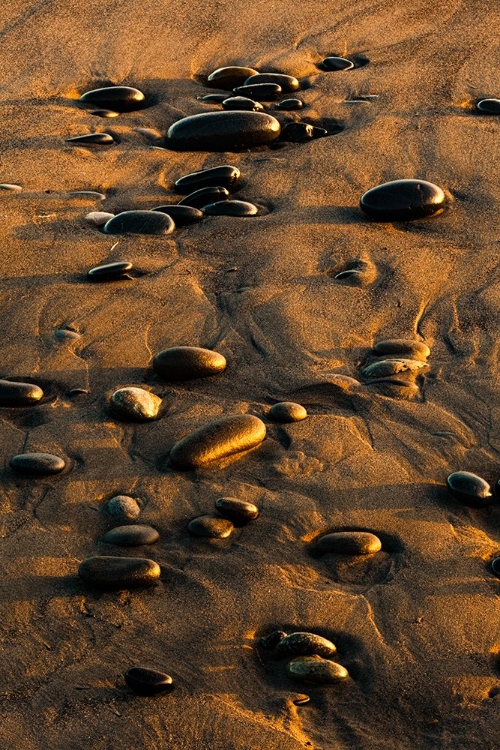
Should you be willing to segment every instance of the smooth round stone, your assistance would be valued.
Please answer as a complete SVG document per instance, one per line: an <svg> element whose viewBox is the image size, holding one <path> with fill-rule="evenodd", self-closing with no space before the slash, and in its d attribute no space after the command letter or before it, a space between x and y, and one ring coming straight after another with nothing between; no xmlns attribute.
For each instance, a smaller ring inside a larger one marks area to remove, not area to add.
<svg viewBox="0 0 500 750"><path fill-rule="evenodd" d="M213 376L224 371L227 363L225 357L218 352L199 347L185 346L175 346L162 351L153 358L153 367L156 373L168 380L188 380L196 378Z"/></svg>
<svg viewBox="0 0 500 750"><path fill-rule="evenodd" d="M383 378L403 373L410 373L417 375L423 369L428 369L426 362L421 360L399 359L388 358L376 361L366 365L360 371L363 376L370 379Z"/></svg>
<svg viewBox="0 0 500 750"><path fill-rule="evenodd" d="M215 500L215 508L219 514L235 523L239 524L246 523L257 518L259 514L259 510L257 506L252 503L229 497L222 497Z"/></svg>
<svg viewBox="0 0 500 750"><path fill-rule="evenodd" d="M109 531L102 537L102 541L106 543L122 546L129 547L154 544L159 538L159 534L157 530L147 525L125 525L114 528Z"/></svg>
<svg viewBox="0 0 500 750"><path fill-rule="evenodd" d="M313 633L299 631L290 634L279 641L274 650L274 655L278 658L284 658L296 656L302 656L317 655L323 657L328 657L336 653L336 646L329 640Z"/></svg>
<svg viewBox="0 0 500 750"><path fill-rule="evenodd" d="M130 689L138 695L149 696L170 692L173 688L173 680L169 675L152 669L141 667L132 667L127 670L124 675L125 682Z"/></svg>
<svg viewBox="0 0 500 750"><path fill-rule="evenodd" d="M263 105L245 96L236 96L227 98L223 101L222 106L224 110L262 111L264 110Z"/></svg>
<svg viewBox="0 0 500 750"><path fill-rule="evenodd" d="M208 204L203 208L204 214L211 215L242 217L254 216L258 214L258 208L250 202L238 200L226 200Z"/></svg>
<svg viewBox="0 0 500 750"><path fill-rule="evenodd" d="M213 103L217 103L221 104L227 97L226 93L222 94L218 93L213 93L215 94L204 95L206 96L201 97L201 101L206 102Z"/></svg>
<svg viewBox="0 0 500 750"><path fill-rule="evenodd" d="M77 145L111 145L115 143L114 139L110 134L104 133L94 133L92 134L88 134L67 138L65 142L71 143Z"/></svg>
<svg viewBox="0 0 500 750"><path fill-rule="evenodd" d="M87 276L88 279L94 281L102 281L119 280L123 278L129 278L127 272L132 269L133 266L131 262L125 261L121 261L94 267L88 271Z"/></svg>
<svg viewBox="0 0 500 750"><path fill-rule="evenodd" d="M28 474L50 475L59 473L65 468L66 464L61 457L51 454L39 452L25 453L16 455L11 458L10 463L11 468L23 473Z"/></svg>
<svg viewBox="0 0 500 750"><path fill-rule="evenodd" d="M97 227L104 226L108 221L114 217L114 214L107 212L95 211L91 212L85 216L85 220L89 223Z"/></svg>
<svg viewBox="0 0 500 750"><path fill-rule="evenodd" d="M138 503L135 499L125 495L117 495L109 500L106 506L106 510L108 514L116 523L121 524L135 521L140 515L141 509Z"/></svg>
<svg viewBox="0 0 500 750"><path fill-rule="evenodd" d="M80 97L79 101L84 104L89 104L112 110L115 112L125 112L134 111L142 108L145 104L146 100L144 94L138 89L126 86L111 86L88 91Z"/></svg>
<svg viewBox="0 0 500 750"><path fill-rule="evenodd" d="M472 507L482 507L488 505L493 501L493 497L490 486L484 479L470 472L464 471L460 471L452 473L448 476L446 481L448 489L455 498Z"/></svg>
<svg viewBox="0 0 500 750"><path fill-rule="evenodd" d="M328 131L324 128L318 127L308 123L300 122L292 122L286 124L282 130L281 136L281 140L298 143L308 142L328 135Z"/></svg>
<svg viewBox="0 0 500 750"><path fill-rule="evenodd" d="M155 394L138 387L126 387L118 390L113 393L110 400L110 408L115 415L121 418L131 419L137 421L146 421L156 419L163 400Z"/></svg>
<svg viewBox="0 0 500 750"><path fill-rule="evenodd" d="M217 201L222 201L229 196L229 192L225 187L219 186L207 186L199 189L181 199L177 205L184 206L191 206L197 208L202 208L208 204Z"/></svg>
<svg viewBox="0 0 500 750"><path fill-rule="evenodd" d="M478 102L476 106L478 112L485 114L496 115L500 114L500 99L485 99Z"/></svg>
<svg viewBox="0 0 500 750"><path fill-rule="evenodd" d="M282 423L288 423L300 421L304 419L308 416L307 411L303 406L298 403L286 401L288 402L280 402L273 405L269 411L269 417L273 420Z"/></svg>
<svg viewBox="0 0 500 750"><path fill-rule="evenodd" d="M0 191L11 192L22 192L23 188L20 185L7 183L1 183L0 186Z"/></svg>
<svg viewBox="0 0 500 750"><path fill-rule="evenodd" d="M76 331L69 329L64 328L62 329L58 329L54 332L54 336L57 340L64 341L72 341L77 340L81 338L81 334Z"/></svg>
<svg viewBox="0 0 500 750"><path fill-rule="evenodd" d="M240 170L236 167L229 165L222 165L198 171L191 173L180 178L175 182L174 187L175 191L180 194L187 194L205 187L224 187L230 190L234 189L240 180L241 174Z"/></svg>
<svg viewBox="0 0 500 750"><path fill-rule="evenodd" d="M345 58L333 56L331 57L327 57L322 61L322 65L325 70L332 71L343 71L352 69L355 67L353 62Z"/></svg>
<svg viewBox="0 0 500 750"><path fill-rule="evenodd" d="M229 66L216 69L207 77L207 85L211 87L227 90L231 90L235 87L243 84L246 79L251 76L257 74L257 71L251 68L238 66Z"/></svg>
<svg viewBox="0 0 500 750"><path fill-rule="evenodd" d="M188 525L188 529L191 534L198 537L213 538L228 538L234 529L233 523L229 520L225 518L221 518L205 515L193 519Z"/></svg>
<svg viewBox="0 0 500 750"><path fill-rule="evenodd" d="M100 109L96 110L93 110L89 113L92 115L97 116L102 118L111 119L119 116L119 112L107 109Z"/></svg>
<svg viewBox="0 0 500 750"><path fill-rule="evenodd" d="M405 221L427 217L442 212L445 202L445 194L441 188L429 182L417 179L401 179L382 184L371 189L364 194L360 201L361 210L371 219L375 221Z"/></svg>
<svg viewBox="0 0 500 750"><path fill-rule="evenodd" d="M175 224L171 217L164 213L141 210L132 210L120 213L115 216L104 225L103 231L108 234L125 234L130 233L134 234L157 235L169 235L175 230Z"/></svg>
<svg viewBox="0 0 500 750"><path fill-rule="evenodd" d="M286 669L289 676L296 681L305 683L316 684L332 684L346 680L349 676L348 671L341 665L328 659L323 659L319 657L303 656L294 659L288 663Z"/></svg>
<svg viewBox="0 0 500 750"><path fill-rule="evenodd" d="M266 435L266 427L260 419L252 415L244 414L224 417L201 427L188 435L173 446L170 453L170 459L173 467L182 470L192 470L206 466L216 461L245 452L257 447L264 439Z"/></svg>
<svg viewBox="0 0 500 750"><path fill-rule="evenodd" d="M252 76L251 76L245 80L244 85L267 84L276 84L280 86L283 93L290 93L298 90L300 86L299 82L295 77L284 74L276 73L258 73Z"/></svg>
<svg viewBox="0 0 500 750"><path fill-rule="evenodd" d="M276 104L276 108L280 110L290 111L294 110L298 110L303 109L304 105L303 101L296 98L289 98L282 101Z"/></svg>
<svg viewBox="0 0 500 750"><path fill-rule="evenodd" d="M39 386L33 384L21 382L16 382L0 379L0 407L18 407L31 406L36 404L43 398L44 392Z"/></svg>
<svg viewBox="0 0 500 750"><path fill-rule="evenodd" d="M176 227L191 225L200 222L204 216L203 212L194 206L182 205L171 205L165 205L154 208L152 210L164 213L170 216L174 222Z"/></svg>
<svg viewBox="0 0 500 750"><path fill-rule="evenodd" d="M144 558L131 557L95 556L86 559L79 565L78 575L87 585L102 589L114 590L153 586L158 580L161 573L160 566L152 560Z"/></svg>
<svg viewBox="0 0 500 750"><path fill-rule="evenodd" d="M382 544L379 538L375 535L369 532L355 531L344 531L327 534L319 538L316 544L317 551L321 553L332 553L354 555L369 555L379 552L382 548Z"/></svg>
<svg viewBox="0 0 500 750"><path fill-rule="evenodd" d="M267 650L273 650L281 640L287 636L287 633L284 631L274 631L262 638L261 637L260 645Z"/></svg>
<svg viewBox="0 0 500 750"><path fill-rule="evenodd" d="M494 574L499 577L500 577L500 557L496 557L498 558L493 559L491 563L491 569Z"/></svg>
<svg viewBox="0 0 500 750"><path fill-rule="evenodd" d="M259 101L274 101L282 92L281 85L274 83L258 83L256 84L239 86L234 88L233 91L235 94Z"/></svg>
<svg viewBox="0 0 500 750"><path fill-rule="evenodd" d="M179 150L227 151L266 144L275 140L280 135L281 127L279 122L269 114L260 112L226 111L218 111L199 114L184 118L173 124L168 130L166 144L170 149Z"/></svg>
<svg viewBox="0 0 500 750"><path fill-rule="evenodd" d="M424 361L430 356L431 350L425 343L417 340L399 339L394 339L390 340L385 340L377 342L373 347L373 353L379 355L393 355L395 354L409 356L411 359Z"/></svg>

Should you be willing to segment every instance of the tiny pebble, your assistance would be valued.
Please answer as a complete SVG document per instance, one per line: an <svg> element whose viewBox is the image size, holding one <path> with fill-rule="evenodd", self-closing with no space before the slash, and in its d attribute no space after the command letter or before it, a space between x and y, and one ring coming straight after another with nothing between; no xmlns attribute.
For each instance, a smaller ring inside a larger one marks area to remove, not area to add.
<svg viewBox="0 0 500 750"><path fill-rule="evenodd" d="M276 108L280 110L290 111L303 109L304 105L303 101L296 98L289 98L282 101L276 104Z"/></svg>
<svg viewBox="0 0 500 750"><path fill-rule="evenodd" d="M121 261L94 267L88 271L87 278L92 281L105 281L120 280L124 278L130 278L126 273L131 270L133 266L131 262L125 261Z"/></svg>
<svg viewBox="0 0 500 750"><path fill-rule="evenodd" d="M120 113L112 110L106 109L99 109L97 110L92 110L90 113L91 115L98 116L102 118L106 118L110 119L113 118L118 117Z"/></svg>
<svg viewBox="0 0 500 750"><path fill-rule="evenodd" d="M224 110L260 111L264 111L263 105L259 102L257 102L250 98L243 96L234 96L226 99L221 103Z"/></svg>
<svg viewBox="0 0 500 750"><path fill-rule="evenodd" d="M110 134L104 133L94 133L92 134L86 134L78 136L71 137L66 139L66 142L71 143L75 145L111 145L115 143L114 139Z"/></svg>
<svg viewBox="0 0 500 750"><path fill-rule="evenodd" d="M141 667L130 667L124 675L125 682L129 688L139 695L146 696L150 696L170 692L173 688L173 680L169 675L152 669Z"/></svg>
<svg viewBox="0 0 500 750"><path fill-rule="evenodd" d="M285 423L300 421L304 419L308 416L307 411L302 405L294 402L279 402L272 406L269 411L269 417L276 422Z"/></svg>

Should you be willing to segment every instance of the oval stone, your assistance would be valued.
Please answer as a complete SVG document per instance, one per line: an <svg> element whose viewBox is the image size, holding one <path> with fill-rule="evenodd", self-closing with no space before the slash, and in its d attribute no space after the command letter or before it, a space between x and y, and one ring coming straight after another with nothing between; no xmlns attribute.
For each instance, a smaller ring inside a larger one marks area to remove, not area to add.
<svg viewBox="0 0 500 750"><path fill-rule="evenodd" d="M424 361L430 356L431 350L424 342L416 340L400 339L394 339L390 340L385 340L377 342L373 347L373 352L378 355L392 355L397 354L411 357L411 359Z"/></svg>
<svg viewBox="0 0 500 750"><path fill-rule="evenodd" d="M110 134L104 133L94 133L92 134L86 134L78 136L71 137L66 139L66 142L71 143L77 145L111 145L115 143L114 139Z"/></svg>
<svg viewBox="0 0 500 750"><path fill-rule="evenodd" d="M382 184L371 189L364 194L360 201L361 210L372 220L388 222L393 221L407 221L431 216L442 212L445 204L445 195L442 189L436 185L419 179L401 179Z"/></svg>
<svg viewBox="0 0 500 750"><path fill-rule="evenodd" d="M106 195L97 191L89 190L77 190L68 192L68 197L73 198L82 199L86 199L93 202L97 201L101 201L106 199Z"/></svg>
<svg viewBox="0 0 500 750"><path fill-rule="evenodd" d="M274 655L278 658L283 658L295 656L302 656L317 655L323 657L328 657L336 653L336 646L329 640L313 633L299 631L290 634L279 641L274 650Z"/></svg>
<svg viewBox="0 0 500 750"><path fill-rule="evenodd" d="M95 89L87 92L82 95L79 100L81 103L108 109L118 112L127 112L142 109L146 102L144 94L139 90L135 88L126 86L111 86Z"/></svg>
<svg viewBox="0 0 500 750"><path fill-rule="evenodd" d="M313 684L332 684L346 680L349 676L348 671L341 665L331 660L312 656L303 656L294 659L287 664L287 674L296 681Z"/></svg>
<svg viewBox="0 0 500 750"><path fill-rule="evenodd" d="M192 206L173 204L167 204L153 208L152 210L168 214L173 220L177 228L178 227L190 225L197 223L203 219L204 215L202 211Z"/></svg>
<svg viewBox="0 0 500 750"><path fill-rule="evenodd" d="M153 367L156 373L168 380L189 380L194 378L207 377L223 372L227 364L224 356L218 352L194 346L175 346L162 351L153 358Z"/></svg>
<svg viewBox="0 0 500 750"><path fill-rule="evenodd" d="M111 411L118 417L138 421L146 421L156 419L163 400L155 394L138 387L124 387L114 392L111 397L110 402Z"/></svg>
<svg viewBox="0 0 500 750"><path fill-rule="evenodd" d="M174 187L175 191L180 194L187 194L205 187L224 187L230 190L235 188L241 177L241 173L238 168L230 165L221 165L219 166L198 171L191 173L180 178L175 182Z"/></svg>
<svg viewBox="0 0 500 750"><path fill-rule="evenodd" d="M123 234L130 233L150 235L169 235L175 230L175 224L171 217L164 213L142 210L132 210L120 213L115 216L104 225L103 231L108 234Z"/></svg>
<svg viewBox="0 0 500 750"><path fill-rule="evenodd" d="M269 417L273 420L282 423L289 423L303 420L308 416L307 411L303 406L297 403L285 401L277 403L272 406L269 411Z"/></svg>
<svg viewBox="0 0 500 750"><path fill-rule="evenodd" d="M276 104L276 108L280 110L284 110L289 111L303 109L304 105L303 101L296 98L289 98L282 101Z"/></svg>
<svg viewBox="0 0 500 750"><path fill-rule="evenodd" d="M500 114L500 99L490 99L492 98L479 101L476 106L478 112L482 114L496 115Z"/></svg>
<svg viewBox="0 0 500 750"><path fill-rule="evenodd" d="M274 101L282 92L281 85L274 83L258 83L256 84L239 86L233 89L235 94L259 101Z"/></svg>
<svg viewBox="0 0 500 750"><path fill-rule="evenodd" d="M254 216L258 214L258 208L250 202L238 200L225 200L223 201L218 201L204 206L203 208L204 214L211 215L242 217Z"/></svg>
<svg viewBox="0 0 500 750"><path fill-rule="evenodd" d="M106 510L109 516L118 524L122 524L135 521L140 516L141 508L137 501L133 498L125 495L118 495L110 499L106 506Z"/></svg>
<svg viewBox="0 0 500 750"><path fill-rule="evenodd" d="M92 115L97 116L108 119L111 119L119 116L119 112L107 109L96 109L98 110L93 110L89 113Z"/></svg>
<svg viewBox="0 0 500 750"><path fill-rule="evenodd" d="M259 510L257 506L252 503L240 500L236 498L228 497L220 497L215 502L215 508L219 514L237 524L241 524L246 523L257 518L259 514Z"/></svg>
<svg viewBox="0 0 500 750"><path fill-rule="evenodd" d="M188 529L191 534L198 537L213 538L225 538L229 537L234 529L233 523L229 520L225 518L221 518L205 515L193 519L188 525Z"/></svg>
<svg viewBox="0 0 500 750"><path fill-rule="evenodd" d="M128 275L128 271L132 269L133 266L131 262L125 261L121 261L97 266L89 270L87 274L88 279L94 281L102 281L119 280L125 278L130 278Z"/></svg>
<svg viewBox="0 0 500 750"><path fill-rule="evenodd" d="M111 219L114 217L114 214L108 212L94 211L85 216L85 220L91 224L98 227L103 226Z"/></svg>
<svg viewBox="0 0 500 750"><path fill-rule="evenodd" d="M332 56L324 58L321 64L324 69L330 71L343 71L352 69L355 67L353 61L340 57Z"/></svg>
<svg viewBox="0 0 500 750"><path fill-rule="evenodd" d="M170 692L173 688L173 680L168 674L151 669L142 667L131 667L125 672L124 677L127 686L137 694L144 696L150 696Z"/></svg>
<svg viewBox="0 0 500 750"><path fill-rule="evenodd" d="M244 85L265 84L271 83L279 85L283 93L290 93L298 90L300 86L299 81L295 77L284 74L276 73L258 73L252 76L251 76L245 80Z"/></svg>
<svg viewBox="0 0 500 750"><path fill-rule="evenodd" d="M206 102L213 103L217 103L221 104L227 97L227 93L222 94L218 93L213 93L215 94L204 95L206 96L201 97L201 101Z"/></svg>
<svg viewBox="0 0 500 750"><path fill-rule="evenodd" d="M227 98L223 101L222 106L224 110L232 110L255 111L263 111L264 107L261 103L257 102L252 99L245 96L236 96Z"/></svg>
<svg viewBox="0 0 500 750"><path fill-rule="evenodd" d="M155 544L159 538L159 534L157 530L147 525L123 525L112 529L105 534L102 538L103 542L120 546L130 547Z"/></svg>
<svg viewBox="0 0 500 750"><path fill-rule="evenodd" d="M464 471L458 471L449 475L446 481L448 489L453 496L467 505L473 507L483 507L489 504L493 501L493 497L490 486L483 478L470 472Z"/></svg>
<svg viewBox="0 0 500 750"><path fill-rule="evenodd" d="M278 138L281 129L278 120L266 113L260 112L226 111L218 111L199 114L184 118L173 124L168 131L166 141L167 147L177 150L226 151L242 149L271 142Z"/></svg>
<svg viewBox="0 0 500 750"><path fill-rule="evenodd" d="M406 373L411 373L416 376L422 370L428 369L426 362L420 360L400 359L387 358L376 361L366 365L360 371L363 376L370 379L383 378L390 377L397 374Z"/></svg>
<svg viewBox="0 0 500 750"><path fill-rule="evenodd" d="M379 538L375 535L369 532L357 531L344 531L327 534L319 538L316 544L317 551L321 553L332 553L354 555L369 555L379 552L382 548L382 544Z"/></svg>
<svg viewBox="0 0 500 750"><path fill-rule="evenodd" d="M251 68L238 66L229 66L216 69L207 77L207 85L211 87L227 90L231 90L235 87L244 83L247 78L258 73L257 71Z"/></svg>
<svg viewBox="0 0 500 750"><path fill-rule="evenodd" d="M173 467L182 470L193 470L234 455L245 452L258 446L264 439L266 435L266 427L260 419L252 415L245 414L224 417L201 427L185 437L174 445L170 453L170 459Z"/></svg>
<svg viewBox="0 0 500 750"><path fill-rule="evenodd" d="M161 574L160 566L152 560L144 558L131 557L95 556L86 559L79 565L78 575L87 585L102 589L113 590L147 587L156 584Z"/></svg>
<svg viewBox="0 0 500 750"><path fill-rule="evenodd" d="M281 133L281 140L290 142L303 143L323 137L328 136L328 132L325 128L318 127L308 123L300 122L291 122L286 124Z"/></svg>
<svg viewBox="0 0 500 750"><path fill-rule="evenodd" d="M64 460L60 457L55 455L41 452L33 452L31 453L25 453L16 455L11 458L10 463L11 468L26 474L51 475L59 473L65 468L66 464Z"/></svg>
<svg viewBox="0 0 500 750"><path fill-rule="evenodd" d="M208 186L197 190L183 198L179 201L178 205L183 206L191 206L197 208L202 208L208 204L218 201L222 201L229 195L229 191L225 187L219 186Z"/></svg>
<svg viewBox="0 0 500 750"><path fill-rule="evenodd" d="M0 407L18 407L31 406L37 403L43 398L44 392L39 386L33 384L21 382L16 382L0 379Z"/></svg>

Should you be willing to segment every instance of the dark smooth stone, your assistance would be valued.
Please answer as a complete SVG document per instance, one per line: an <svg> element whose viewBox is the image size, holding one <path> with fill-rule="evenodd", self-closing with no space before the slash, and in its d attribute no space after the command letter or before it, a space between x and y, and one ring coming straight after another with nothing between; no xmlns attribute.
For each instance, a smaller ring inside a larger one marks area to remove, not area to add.
<svg viewBox="0 0 500 750"><path fill-rule="evenodd" d="M300 421L307 417L307 410L301 405L296 402L280 402L273 405L269 411L269 417L273 420L282 423L290 423Z"/></svg>
<svg viewBox="0 0 500 750"><path fill-rule="evenodd" d="M118 112L127 112L142 109L146 102L144 94L138 89L126 86L112 86L89 91L82 95L79 100L82 103L109 109Z"/></svg>
<svg viewBox="0 0 500 750"><path fill-rule="evenodd" d="M91 281L102 281L119 280L123 278L130 278L127 274L133 267L132 263L127 261L120 262L115 262L94 267L88 271L87 276Z"/></svg>
<svg viewBox="0 0 500 750"><path fill-rule="evenodd" d="M298 697L293 700L294 705L299 706L308 704L310 701L310 697L306 695L305 695Z"/></svg>
<svg viewBox="0 0 500 750"><path fill-rule="evenodd" d="M172 448L170 454L170 460L173 467L180 470L192 470L203 467L212 463L240 453L244 453L258 446L264 439L266 435L266 427L260 419L252 415L246 414L241 414L224 417L204 425L177 442Z"/></svg>
<svg viewBox="0 0 500 750"><path fill-rule="evenodd" d="M11 458L10 463L11 468L23 473L28 474L50 475L59 473L65 468L66 464L64 460L60 457L52 454L37 452L25 453L16 455Z"/></svg>
<svg viewBox="0 0 500 750"><path fill-rule="evenodd" d="M366 378L372 380L380 378L389 378L395 375L411 374L414 378L420 373L428 369L428 366L425 361L417 360L412 360L404 358L387 358L385 359L379 359L366 365L360 369L360 373Z"/></svg>
<svg viewBox="0 0 500 750"><path fill-rule="evenodd" d="M109 516L118 524L122 524L135 521L141 513L141 507L135 499L125 495L117 495L109 500L106 506L106 510Z"/></svg>
<svg viewBox="0 0 500 750"><path fill-rule="evenodd" d="M283 93L290 93L298 90L300 86L299 82L295 77L284 74L276 73L258 73L252 76L251 76L245 80L244 85L266 84L271 83L279 85Z"/></svg>
<svg viewBox="0 0 500 750"><path fill-rule="evenodd" d="M138 387L124 387L114 392L111 397L110 402L110 408L113 414L122 419L127 419L137 421L149 421L157 418L162 401L157 395Z"/></svg>
<svg viewBox="0 0 500 750"><path fill-rule="evenodd" d="M253 204L245 201L237 200L227 200L223 201L218 201L204 206L203 210L206 215L218 215L233 216L237 217L254 216L258 214L258 208Z"/></svg>
<svg viewBox="0 0 500 750"><path fill-rule="evenodd" d="M163 693L171 692L173 688L173 680L169 675L152 669L140 667L133 667L128 669L124 676L127 686L137 694L144 696L151 696Z"/></svg>
<svg viewBox="0 0 500 750"><path fill-rule="evenodd" d="M221 518L205 515L193 519L188 525L188 529L191 534L198 537L213 538L228 538L234 529L233 523L229 520L225 518Z"/></svg>
<svg viewBox="0 0 500 750"><path fill-rule="evenodd" d="M153 208L152 210L164 213L171 217L177 227L195 224L202 220L204 216L203 212L193 206L169 204Z"/></svg>
<svg viewBox="0 0 500 750"><path fill-rule="evenodd" d="M321 553L332 553L354 555L367 555L377 553L383 548L380 539L375 535L369 532L357 531L343 531L328 534L321 537L317 540L316 547L317 551Z"/></svg>
<svg viewBox="0 0 500 750"><path fill-rule="evenodd" d="M274 101L282 92L281 85L274 83L255 83L257 84L239 86L234 88L233 92L238 95L243 96L260 101Z"/></svg>
<svg viewBox="0 0 500 750"><path fill-rule="evenodd" d="M343 71L352 69L355 67L353 62L345 58L333 56L331 57L327 57L323 60L321 64L324 69L330 71Z"/></svg>
<svg viewBox="0 0 500 750"><path fill-rule="evenodd" d="M493 559L491 563L491 569L493 573L499 577L500 577L500 557L496 557L498 558Z"/></svg>
<svg viewBox="0 0 500 750"><path fill-rule="evenodd" d="M244 83L247 78L258 73L257 71L251 68L238 66L229 66L216 69L207 77L207 85L211 87L227 90L231 90L235 87Z"/></svg>
<svg viewBox="0 0 500 750"><path fill-rule="evenodd" d="M136 557L95 556L86 559L79 565L78 575L87 585L102 589L113 590L134 588L151 586L156 584L161 574L160 566L152 560L144 558Z"/></svg>
<svg viewBox="0 0 500 750"><path fill-rule="evenodd" d="M449 490L453 496L467 505L473 507L483 507L492 503L493 499L490 486L484 479L470 472L464 471L460 471L450 474L447 478L446 482Z"/></svg>
<svg viewBox="0 0 500 750"><path fill-rule="evenodd" d="M308 123L300 122L292 122L286 124L282 130L281 135L281 140L298 143L302 143L326 136L328 135L328 131L324 128L318 127Z"/></svg>
<svg viewBox="0 0 500 750"><path fill-rule="evenodd" d="M112 529L105 534L102 538L103 542L116 545L128 547L147 545L151 545L158 541L159 535L158 530L146 525L123 525Z"/></svg>
<svg viewBox="0 0 500 750"><path fill-rule="evenodd" d="M201 97L201 101L213 103L217 103L221 104L227 97L227 93L222 94L218 93L213 93L215 94L211 94Z"/></svg>
<svg viewBox="0 0 500 750"><path fill-rule="evenodd" d="M282 102L277 103L276 108L280 110L284 110L289 111L294 110L298 110L303 109L304 105L303 101L295 98L290 98L280 101Z"/></svg>
<svg viewBox="0 0 500 750"><path fill-rule="evenodd" d="M222 106L224 110L232 110L255 111L263 111L264 109L263 105L245 96L236 96L228 98L223 101Z"/></svg>
<svg viewBox="0 0 500 750"><path fill-rule="evenodd" d="M0 407L21 407L34 405L42 399L44 394L43 390L38 386L30 383L16 382L0 379Z"/></svg>
<svg viewBox="0 0 500 750"><path fill-rule="evenodd" d="M299 631L290 634L279 641L274 650L274 655L278 658L286 658L296 656L302 656L317 655L323 657L328 657L336 653L336 646L329 640L313 633Z"/></svg>
<svg viewBox="0 0 500 750"><path fill-rule="evenodd" d="M394 339L390 340L385 340L377 342L373 347L373 353L377 355L403 355L416 360L426 361L431 352L429 347L423 342L417 340L399 339Z"/></svg>
<svg viewBox="0 0 500 750"><path fill-rule="evenodd" d="M113 118L118 117L120 113L119 112L107 109L97 109L99 110L94 110L89 113L92 115L110 119Z"/></svg>
<svg viewBox="0 0 500 750"><path fill-rule="evenodd" d="M262 638L261 637L260 643L262 647L268 650L273 650L282 639L286 637L287 633L284 631L274 631Z"/></svg>
<svg viewBox="0 0 500 750"><path fill-rule="evenodd" d="M125 234L129 233L151 235L166 235L171 234L175 228L174 220L166 214L151 211L139 210L133 210L120 213L115 216L106 223L103 228L104 233L111 234Z"/></svg>
<svg viewBox="0 0 500 750"><path fill-rule="evenodd" d="M95 133L93 134L88 134L67 138L65 142L71 143L77 145L83 144L84 145L111 145L115 143L114 139L110 134L104 133Z"/></svg>
<svg viewBox="0 0 500 750"><path fill-rule="evenodd" d="M485 114L496 115L500 114L500 99L485 99L478 102L476 106L478 112Z"/></svg>
<svg viewBox="0 0 500 750"><path fill-rule="evenodd" d="M197 190L183 198L179 201L178 205L183 206L191 206L197 208L202 208L208 204L217 201L223 201L229 195L229 191L225 187L219 186L209 186Z"/></svg>
<svg viewBox="0 0 500 750"><path fill-rule="evenodd" d="M445 194L441 188L431 183L417 179L403 179L382 184L371 189L364 194L360 201L361 210L371 219L375 221L405 221L427 217L442 212L445 202Z"/></svg>
<svg viewBox="0 0 500 750"><path fill-rule="evenodd" d="M199 114L184 118L173 124L168 131L166 141L166 147L176 150L231 151L269 143L277 139L280 134L281 128L279 122L269 114L260 112L226 111L218 111Z"/></svg>
<svg viewBox="0 0 500 750"><path fill-rule="evenodd" d="M240 170L236 167L229 165L221 165L216 167L206 169L191 173L180 178L175 182L174 187L175 191L180 194L188 194L199 189L206 187L224 187L230 190L235 188L240 180L241 174Z"/></svg>
<svg viewBox="0 0 500 750"><path fill-rule="evenodd" d="M224 371L227 363L225 357L218 352L199 347L185 346L178 346L169 348L158 353L153 360L153 367L156 373L166 379L174 381L181 380L188 380L196 378L213 376Z"/></svg>
<svg viewBox="0 0 500 750"><path fill-rule="evenodd" d="M257 506L252 503L229 497L223 497L217 499L215 503L215 507L218 513L224 517L229 519L234 523L241 524L246 523L257 518L259 514L259 510Z"/></svg>
<svg viewBox="0 0 500 750"><path fill-rule="evenodd" d="M341 665L328 659L323 659L316 656L303 656L291 660L287 665L287 674L296 681L313 684L333 684L348 679L349 675L348 671Z"/></svg>

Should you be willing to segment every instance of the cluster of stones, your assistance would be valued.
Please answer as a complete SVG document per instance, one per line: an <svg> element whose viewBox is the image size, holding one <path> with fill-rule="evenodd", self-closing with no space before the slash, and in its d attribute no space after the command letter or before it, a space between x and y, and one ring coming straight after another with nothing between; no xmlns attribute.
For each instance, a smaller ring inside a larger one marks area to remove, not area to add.
<svg viewBox="0 0 500 750"><path fill-rule="evenodd" d="M404 399L411 399L419 394L419 388L416 381L428 370L427 360L430 354L430 349L426 344L417 340L394 339L377 342L360 368L360 374L367 385L376 387L379 392L390 397Z"/></svg>
<svg viewBox="0 0 500 750"><path fill-rule="evenodd" d="M259 516L259 509L255 504L234 498L230 497L220 497L215 502L215 510L217 515L205 515L194 518L188 525L188 529L190 534L196 537L215 539L224 539L230 537L233 532L235 527L240 527L255 519Z"/></svg>
<svg viewBox="0 0 500 750"><path fill-rule="evenodd" d="M344 681L349 678L348 670L331 658L336 655L337 650L335 645L329 640L316 634L308 632L295 632L288 634L283 631L275 631L261 640L261 646L265 649L271 651L273 657L278 660L287 659L286 672L291 679L297 682L315 685L329 685Z"/></svg>

